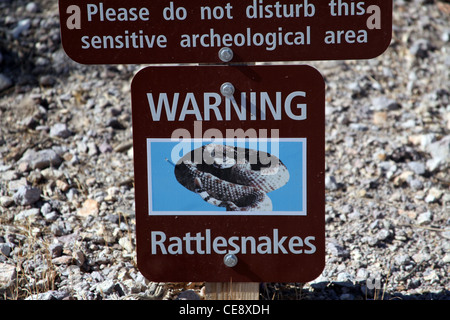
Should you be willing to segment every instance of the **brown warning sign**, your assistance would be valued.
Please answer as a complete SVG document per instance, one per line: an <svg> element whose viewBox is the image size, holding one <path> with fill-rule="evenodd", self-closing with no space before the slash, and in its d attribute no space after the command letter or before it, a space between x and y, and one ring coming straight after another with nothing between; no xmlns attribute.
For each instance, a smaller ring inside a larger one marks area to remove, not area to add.
<svg viewBox="0 0 450 320"><path fill-rule="evenodd" d="M127 0L90 1L80 0L59 0L62 43L67 54L75 61L86 64L119 64L244 62L361 59L373 58L383 53L390 43L392 30L392 0L357 1L353 0L290 0L269 1L265 0L192 0L188 1L176 0ZM224 47L229 51L221 52Z"/></svg>
<svg viewBox="0 0 450 320"><path fill-rule="evenodd" d="M325 166L324 143L325 121L324 117L325 87L323 78L315 68L302 65L280 66L213 66L147 67L136 74L131 85L135 173L137 253L138 268L151 281L203 281L216 282L239 281L259 282L263 281L304 282L314 279L321 273L325 263L324 198L324 174Z"/></svg>

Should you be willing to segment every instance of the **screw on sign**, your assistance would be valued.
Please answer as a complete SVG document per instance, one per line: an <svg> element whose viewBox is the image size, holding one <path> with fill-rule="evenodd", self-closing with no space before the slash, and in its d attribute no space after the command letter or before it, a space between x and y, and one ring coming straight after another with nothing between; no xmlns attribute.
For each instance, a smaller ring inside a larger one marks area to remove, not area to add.
<svg viewBox="0 0 450 320"><path fill-rule="evenodd" d="M304 0L296 1L230 0L225 3L219 0L166 1L162 0L109 0L105 2L77 0L59 0L62 41L65 51L73 60L87 64L201 63L289 61L359 59L373 58L383 53L390 43L392 30L392 0L355 1L351 0Z"/></svg>

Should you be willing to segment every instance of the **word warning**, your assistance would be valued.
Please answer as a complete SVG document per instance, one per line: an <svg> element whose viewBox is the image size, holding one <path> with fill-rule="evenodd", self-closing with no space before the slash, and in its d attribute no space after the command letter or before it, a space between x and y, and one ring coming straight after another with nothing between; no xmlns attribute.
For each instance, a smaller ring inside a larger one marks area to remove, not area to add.
<svg viewBox="0 0 450 320"><path fill-rule="evenodd" d="M196 281L305 282L316 278L322 271L325 261L324 236L324 173L325 169L324 126L325 83L317 69L302 65L278 66L241 66L146 67L137 73L131 84L136 202L137 261L140 270L150 281Z"/></svg>
<svg viewBox="0 0 450 320"><path fill-rule="evenodd" d="M218 53L221 48L230 48L233 53L232 62L364 59L373 58L383 53L390 43L392 30L392 0L372 0L366 1L344 0L193 0L189 1L175 0L111 0L105 1L59 0L63 49L75 61L86 64L198 63L210 63L226 61L219 59Z"/></svg>

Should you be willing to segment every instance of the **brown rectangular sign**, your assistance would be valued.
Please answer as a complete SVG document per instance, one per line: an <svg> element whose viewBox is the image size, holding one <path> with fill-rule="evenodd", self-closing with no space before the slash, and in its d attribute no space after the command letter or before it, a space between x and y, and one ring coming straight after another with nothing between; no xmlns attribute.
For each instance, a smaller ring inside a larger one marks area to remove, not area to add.
<svg viewBox="0 0 450 320"><path fill-rule="evenodd" d="M314 68L302 65L266 66L199 66L147 67L137 73L131 85L135 175L137 251L138 268L151 281L268 282L307 282L319 276L325 264L324 185L325 84L321 74Z"/></svg>
<svg viewBox="0 0 450 320"><path fill-rule="evenodd" d="M218 0L126 0L91 1L81 0L59 0L62 43L67 54L75 61L86 64L138 64L161 63L212 63L235 62L294 61L319 60L365 59L373 58L383 53L390 43L392 28L392 0L355 1L351 0L230 0L226 1ZM233 54L218 54L221 48L230 48Z"/></svg>

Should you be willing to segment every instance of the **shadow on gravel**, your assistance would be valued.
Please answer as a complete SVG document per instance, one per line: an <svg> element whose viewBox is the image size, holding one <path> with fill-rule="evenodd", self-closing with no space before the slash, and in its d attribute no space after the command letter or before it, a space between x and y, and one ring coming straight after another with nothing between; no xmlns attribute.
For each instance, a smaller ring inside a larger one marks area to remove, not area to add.
<svg viewBox="0 0 450 320"><path fill-rule="evenodd" d="M262 283L260 289L260 300L386 300L450 300L450 290L445 290L438 292L429 292L414 294L390 293L385 292L383 287L370 289L367 287L366 280L354 283L348 282L322 282L314 283L313 287L305 288L299 283L295 284L273 283Z"/></svg>

